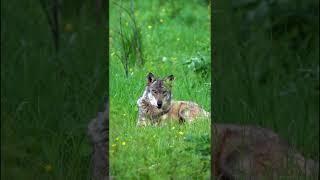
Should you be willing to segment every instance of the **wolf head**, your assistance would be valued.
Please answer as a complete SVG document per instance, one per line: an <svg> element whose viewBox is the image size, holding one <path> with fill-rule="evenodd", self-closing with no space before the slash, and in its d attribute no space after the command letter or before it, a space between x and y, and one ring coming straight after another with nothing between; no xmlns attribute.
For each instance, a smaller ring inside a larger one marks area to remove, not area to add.
<svg viewBox="0 0 320 180"><path fill-rule="evenodd" d="M164 109L168 108L169 105L170 107L171 99L171 95L172 83L174 79L174 76L172 75L166 77L162 79L158 78L157 78L151 73L150 72L147 76L147 88L146 95L150 102L150 104L158 108L159 109Z"/></svg>

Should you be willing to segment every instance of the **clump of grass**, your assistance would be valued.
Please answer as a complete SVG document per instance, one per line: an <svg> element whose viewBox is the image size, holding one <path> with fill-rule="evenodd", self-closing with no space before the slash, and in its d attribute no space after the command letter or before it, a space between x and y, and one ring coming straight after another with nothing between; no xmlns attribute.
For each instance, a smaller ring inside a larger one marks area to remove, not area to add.
<svg viewBox="0 0 320 180"><path fill-rule="evenodd" d="M209 53L203 54L199 52L198 52L196 56L193 56L188 59L185 60L183 64L184 65L186 65L188 69L189 69L197 74L202 78L208 79L208 78L211 74L211 58L207 55L209 55Z"/></svg>
<svg viewBox="0 0 320 180"><path fill-rule="evenodd" d="M116 31L116 35L112 36L116 38L115 45L116 52L115 54L121 61L127 78L129 74L129 69L136 65L142 67L144 63L142 44L142 39L140 27L138 25L136 20L133 1L132 0L129 9L120 4L113 2L119 9L119 27Z"/></svg>

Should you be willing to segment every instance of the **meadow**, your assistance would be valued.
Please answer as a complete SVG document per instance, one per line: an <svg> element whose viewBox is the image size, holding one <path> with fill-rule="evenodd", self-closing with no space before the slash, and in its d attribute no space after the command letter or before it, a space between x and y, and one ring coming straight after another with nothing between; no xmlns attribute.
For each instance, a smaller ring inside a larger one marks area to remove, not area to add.
<svg viewBox="0 0 320 180"><path fill-rule="evenodd" d="M283 2L277 1L272 2L264 1L218 1L213 11L214 26L212 30L214 47L212 53L214 54L212 75L213 79L213 97L212 104L214 111L214 122L223 123L252 124L272 129L307 157L319 161L319 1L306 1L302 3L298 1Z"/></svg>
<svg viewBox="0 0 320 180"><path fill-rule="evenodd" d="M272 129L283 137L307 157L319 161L319 1L309 0L302 3L298 0L289 1L245 0L215 1L212 15L214 24L210 34L210 8L207 0L171 1L134 1L134 13L136 22L139 27L141 51L144 62L141 66L132 55L126 67L121 56L121 48L119 42L119 14L123 13L123 28L129 33L132 27L125 11L110 1L110 17L109 28L105 25L96 26L95 7L88 1L61 1L60 51L56 52L53 45L51 32L45 14L38 1L9 1L1 0L1 179L88 179L90 167L90 147L86 135L87 124L103 107L105 96L110 94L110 132L109 137L110 175L119 178L164 179L172 178L179 179L190 178L207 179L210 175L210 122L204 120L191 125L171 124L161 127L136 128L137 110L136 100L141 96L146 84L146 76L149 71L161 77L172 74L176 77L173 87L174 99L192 100L200 104L209 112L211 102L213 107L213 122L243 124L254 124ZM106 50L106 35L109 30L110 51ZM123 1L123 6L131 10L131 1ZM210 58L211 53L210 38L211 34L213 42L212 52L214 59ZM109 66L109 94L107 87ZM103 15L101 22L108 22ZM212 91L213 99L209 98ZM108 54L110 61L106 61Z"/></svg>
<svg viewBox="0 0 320 180"><path fill-rule="evenodd" d="M141 43L143 50L144 64L140 67L135 58L129 58L128 77L125 72L125 66L119 58L123 52L119 43L121 39L119 31L119 17L123 12L122 23L124 31L131 31L130 18L126 18L127 13L115 3L110 2L110 85L110 118L109 122L110 128L109 138L110 176L121 179L131 178L136 179L178 179L193 178L208 179L210 175L210 120L201 120L191 125L187 124L181 125L177 123L173 123L159 127L152 126L143 128L136 127L138 113L137 100L142 95L147 83L147 73L152 72L159 77L163 77L173 74L175 78L172 91L174 99L194 101L203 106L205 110L210 111L210 97L211 89L210 66L210 12L206 3L200 4L196 1L185 3L174 1L144 1L134 1L134 14L141 33ZM121 6L130 10L130 2L123 2ZM197 69L208 62L206 68L199 68L202 73L198 73Z"/></svg>
<svg viewBox="0 0 320 180"><path fill-rule="evenodd" d="M1 179L88 179L90 175L90 159L91 149L86 135L87 125L91 119L96 116L97 111L103 109L107 80L106 42L102 38L106 37L107 27L101 23L98 27L95 22L94 9L90 4L82 1L69 5L65 2L61 4L60 25L60 49L57 53L54 48L50 29L45 14L38 1L9 1L1 0Z"/></svg>

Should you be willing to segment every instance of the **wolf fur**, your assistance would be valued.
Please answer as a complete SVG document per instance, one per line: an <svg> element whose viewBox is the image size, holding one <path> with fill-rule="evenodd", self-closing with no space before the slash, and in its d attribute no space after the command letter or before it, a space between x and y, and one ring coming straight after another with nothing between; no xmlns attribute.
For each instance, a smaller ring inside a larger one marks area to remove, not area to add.
<svg viewBox="0 0 320 180"><path fill-rule="evenodd" d="M156 77L150 72L147 77L147 85L142 95L137 102L139 110L137 126L143 126L151 124L155 125L160 123L166 121L191 122L196 119L202 117L208 118L211 115L203 109L197 104L193 102L185 101L173 101L171 92L172 88L172 85L174 78L173 74L162 79Z"/></svg>
<svg viewBox="0 0 320 180"><path fill-rule="evenodd" d="M93 180L105 180L109 179L108 162L108 155L107 150L108 152L108 145L107 147L108 141L108 131L109 133L108 124L109 119L108 116L108 112L109 106L107 101L104 111L98 113L96 118L92 119L88 125L87 134L89 138L92 149L93 150L91 158L92 165L91 170L92 171L91 178Z"/></svg>
<svg viewBox="0 0 320 180"><path fill-rule="evenodd" d="M220 124L214 123L212 130L212 149L213 153L212 160L212 172L216 179L224 180L241 179L252 179L256 180L263 179L318 179L319 173L319 163L311 159L307 159L293 148L283 139L272 130L255 126L230 124ZM108 172L108 145L108 108L105 108L104 112L99 112L96 118L92 119L88 127L88 133L93 147L92 162L92 179L97 180L104 180L109 179Z"/></svg>
<svg viewBox="0 0 320 180"><path fill-rule="evenodd" d="M306 159L286 142L271 130L254 126L243 126L231 124L214 124L212 136L213 156L213 174L220 179L253 179L257 180L262 179L302 179L318 179L319 173L319 163L310 159Z"/></svg>

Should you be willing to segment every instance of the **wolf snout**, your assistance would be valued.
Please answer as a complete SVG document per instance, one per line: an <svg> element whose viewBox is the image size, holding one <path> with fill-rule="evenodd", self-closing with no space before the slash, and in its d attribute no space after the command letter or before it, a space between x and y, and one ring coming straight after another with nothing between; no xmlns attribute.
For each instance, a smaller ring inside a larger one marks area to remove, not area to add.
<svg viewBox="0 0 320 180"><path fill-rule="evenodd" d="M157 108L159 108L159 110L162 106L162 101L158 101L157 104Z"/></svg>

